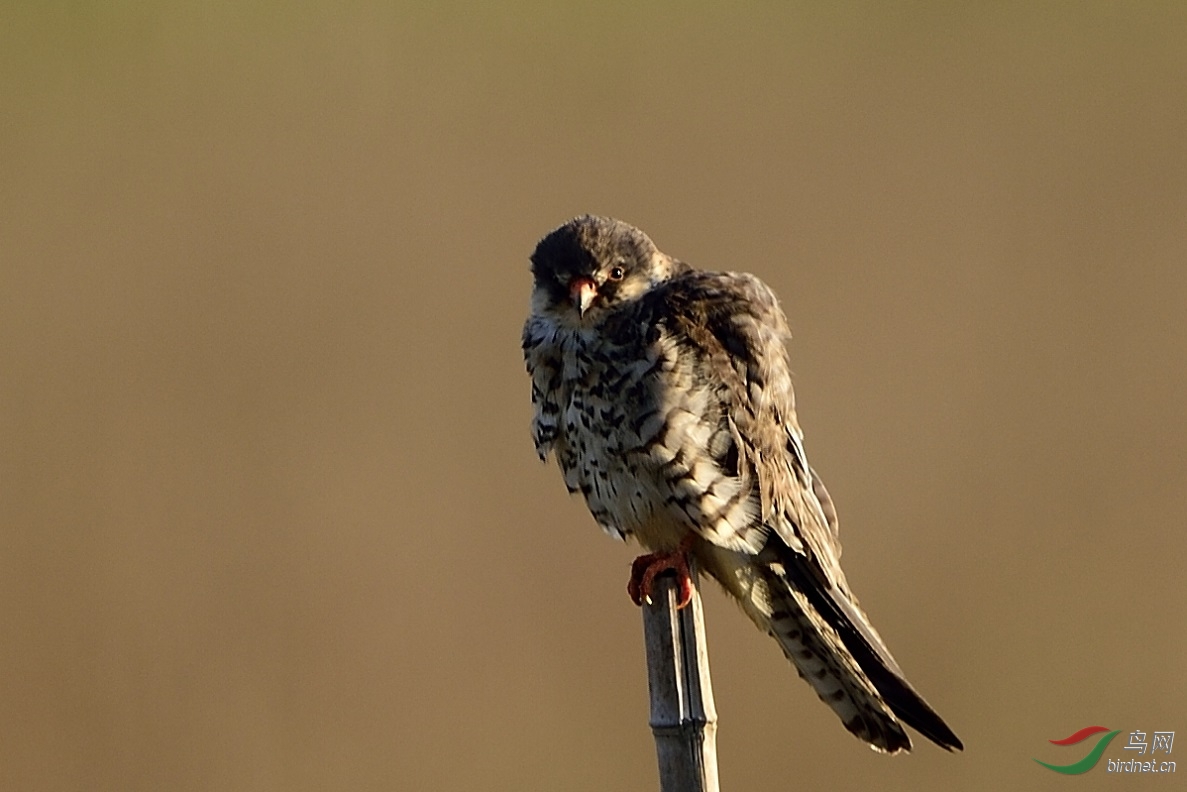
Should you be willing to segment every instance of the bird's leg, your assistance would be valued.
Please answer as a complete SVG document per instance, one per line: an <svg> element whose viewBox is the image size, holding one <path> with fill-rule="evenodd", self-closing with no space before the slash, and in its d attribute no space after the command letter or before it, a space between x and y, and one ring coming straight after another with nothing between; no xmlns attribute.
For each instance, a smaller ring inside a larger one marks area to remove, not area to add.
<svg viewBox="0 0 1187 792"><path fill-rule="evenodd" d="M640 606L645 602L651 604L651 595L656 577L666 571L675 571L678 590L677 609L683 609L691 602L693 594L693 586L688 559L688 555L694 536L688 535L673 551L648 554L640 556L632 562L631 575L627 585L628 593L634 603Z"/></svg>

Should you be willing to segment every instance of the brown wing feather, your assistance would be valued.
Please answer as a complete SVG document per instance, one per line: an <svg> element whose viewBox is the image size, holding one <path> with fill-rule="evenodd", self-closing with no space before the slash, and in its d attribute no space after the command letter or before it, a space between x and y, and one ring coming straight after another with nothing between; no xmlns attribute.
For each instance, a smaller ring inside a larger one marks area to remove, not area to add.
<svg viewBox="0 0 1187 792"><path fill-rule="evenodd" d="M676 278L654 295L665 302L665 310L657 312L702 360L708 375L716 380L725 415L737 444L739 475L752 477L761 497L761 523L747 529L756 535L747 537L746 545L759 553L771 531L790 548L810 559L828 586L844 578L837 563L841 551L837 539L835 511L825 489L807 463L796 418L789 357L786 346L790 334L784 314L770 288L749 274L695 272Z"/></svg>

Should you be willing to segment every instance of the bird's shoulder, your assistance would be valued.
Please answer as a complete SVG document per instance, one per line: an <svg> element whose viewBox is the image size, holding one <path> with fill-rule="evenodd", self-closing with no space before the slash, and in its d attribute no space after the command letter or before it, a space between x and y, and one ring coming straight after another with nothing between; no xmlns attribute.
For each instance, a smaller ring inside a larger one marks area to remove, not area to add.
<svg viewBox="0 0 1187 792"><path fill-rule="evenodd" d="M787 320L773 291L759 278L748 273L689 270L665 282L640 300L638 326L650 327L653 333L671 336L679 347L689 350L706 363L706 375L714 377L740 401L758 400L765 406L772 398L783 403L784 418L794 421L792 388L786 343L790 338Z"/></svg>
<svg viewBox="0 0 1187 792"><path fill-rule="evenodd" d="M787 323L774 292L758 277L745 272L687 270L662 283L641 300L643 311L659 312L686 321L693 321L712 326L728 323L736 323L747 318L763 320L786 335Z"/></svg>

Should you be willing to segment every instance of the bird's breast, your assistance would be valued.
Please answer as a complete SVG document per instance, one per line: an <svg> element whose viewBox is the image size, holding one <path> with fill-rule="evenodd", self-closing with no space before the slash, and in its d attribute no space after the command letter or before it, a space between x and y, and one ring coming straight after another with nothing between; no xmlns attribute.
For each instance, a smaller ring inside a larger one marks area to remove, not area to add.
<svg viewBox="0 0 1187 792"><path fill-rule="evenodd" d="M723 448L732 442L720 402L707 378L699 375L696 361L663 339L645 345L617 346L603 342L589 344L577 339L563 348L562 363L565 392L556 455L570 491L581 491L594 517L605 530L617 535L632 534L651 549L669 549L691 531L728 538L750 526L757 512L751 485L720 465Z"/></svg>

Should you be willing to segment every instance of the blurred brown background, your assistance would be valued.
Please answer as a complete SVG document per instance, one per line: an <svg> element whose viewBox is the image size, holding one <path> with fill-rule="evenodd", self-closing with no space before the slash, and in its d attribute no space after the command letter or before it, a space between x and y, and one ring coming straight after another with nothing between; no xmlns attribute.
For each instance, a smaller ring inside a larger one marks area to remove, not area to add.
<svg viewBox="0 0 1187 792"><path fill-rule="evenodd" d="M530 447L528 385L517 344L530 290L526 259L539 236L577 212L610 213L644 227L663 249L702 267L755 271L780 293L797 337L792 349L809 452L840 506L847 573L908 675L967 742L964 755L948 755L923 741L909 757L878 757L851 738L765 639L714 589L707 600L724 790L1172 788L1174 778L1112 778L1102 766L1072 783L1031 761L1072 762L1086 751L1047 744L1085 726L1186 732L1187 506L1187 5L1081 3L1058 13L1023 2L978 12L948 4L663 5L518 3L491 9L440 3L430 10L379 3L6 3L0 18L0 782L2 790L644 790L656 787L638 613L623 592L632 549L607 540ZM1129 758L1120 736L1105 757Z"/></svg>

